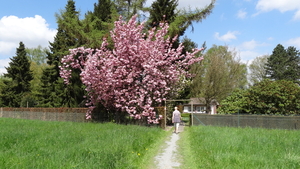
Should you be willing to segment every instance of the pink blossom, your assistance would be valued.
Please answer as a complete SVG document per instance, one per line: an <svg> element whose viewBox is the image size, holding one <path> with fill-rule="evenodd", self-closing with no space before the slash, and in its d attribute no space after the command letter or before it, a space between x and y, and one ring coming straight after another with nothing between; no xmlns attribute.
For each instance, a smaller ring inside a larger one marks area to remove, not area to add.
<svg viewBox="0 0 300 169"><path fill-rule="evenodd" d="M163 117L156 118L154 106L163 102L171 91L177 91L176 84L180 83L180 77L189 75L186 68L192 64L201 61L203 57L195 57L195 55L203 49L196 49L191 53L182 54L183 47L182 43L177 49L172 48L172 43L177 37L173 39L165 38L168 31L168 24L161 23L160 29L152 28L147 34L143 33L145 27L144 23L138 24L136 20L137 16L135 15L127 23L121 18L115 22L115 27L111 33L114 49L107 48L108 43L105 38L99 50L81 47L74 49L70 49L70 55L64 56L62 60L62 64L60 74L64 79L65 83L69 83L68 79L70 78L72 72L70 67L81 70L81 79L86 88L89 100L86 105L90 107L86 117L91 119L91 113L95 105L100 102L107 107L114 107L119 110L128 112L130 116L140 120L143 116L148 117L148 123L156 123Z"/></svg>

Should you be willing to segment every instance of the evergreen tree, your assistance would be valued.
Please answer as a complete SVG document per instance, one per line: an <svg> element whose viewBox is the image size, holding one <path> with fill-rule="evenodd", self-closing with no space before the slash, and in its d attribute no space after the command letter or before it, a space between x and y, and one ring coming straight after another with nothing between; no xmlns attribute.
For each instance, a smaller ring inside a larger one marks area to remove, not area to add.
<svg viewBox="0 0 300 169"><path fill-rule="evenodd" d="M112 17L112 12L113 4L111 0L98 0L98 4L96 4L95 2L94 7L93 15L97 17L100 21L105 22L110 22ZM100 28L99 30L101 30Z"/></svg>
<svg viewBox="0 0 300 169"><path fill-rule="evenodd" d="M121 15L127 20L133 16L133 15L138 14L139 14L139 11L144 10L144 5L146 1L147 0L114 0L115 6L116 4L116 9L118 13L119 14Z"/></svg>
<svg viewBox="0 0 300 169"><path fill-rule="evenodd" d="M193 26L192 23L195 22L200 22L204 19L211 13L214 6L215 0L212 0L210 4L204 8L202 9L188 10L188 11L184 9L178 10L177 8L178 4L178 0L157 0L153 2L149 11L150 15L149 20L149 24L151 27L155 27L159 26L159 23L163 22L167 22L169 25L169 35L171 38L177 36L183 36L185 32L188 27ZM173 42L173 45L175 48L178 47L180 39L178 37L177 41ZM187 46L186 46L184 47L191 48Z"/></svg>
<svg viewBox="0 0 300 169"><path fill-rule="evenodd" d="M110 31L114 28L113 22L117 17L116 8L115 4L112 1L108 0L99 0L97 5L97 3L94 4L94 9L93 11L89 11L85 14L85 18L81 21L83 26L85 42L83 46L95 49L96 48L100 48L101 45L103 41L102 42L103 37L108 37L109 39L109 31Z"/></svg>
<svg viewBox="0 0 300 169"><path fill-rule="evenodd" d="M293 47L288 47L288 49L286 49L280 44L278 44L274 49L267 62L265 66L266 72L266 78L268 78L272 80L287 80L292 81L299 84L300 76L299 72L300 68L300 53Z"/></svg>
<svg viewBox="0 0 300 169"><path fill-rule="evenodd" d="M47 56L49 67L44 70L43 75L41 79L42 84L41 95L42 98L40 106L47 107L62 107L60 106L77 107L83 101L84 89L79 77L79 72L73 71L74 77L71 81L74 82L67 87L63 82L59 74L60 66L60 62L62 57L69 54L69 49L72 48L82 46L85 42L84 33L79 18L79 13L80 12L76 11L75 2L72 0L68 0L67 4L64 11L62 11L60 15L57 14L58 31L54 39L54 42L50 43L50 52L47 53ZM74 75L77 73L78 75Z"/></svg>
<svg viewBox="0 0 300 169"><path fill-rule="evenodd" d="M6 67L7 73L3 75L5 76L3 77L9 78L12 80L7 80L4 82L6 86L5 86L1 98L5 101L4 105L14 107L20 107L22 98L25 94L30 92L31 90L30 82L33 78L32 71L31 73L30 67L30 63L26 55L25 46L22 41L19 44L19 48L17 48L16 52L16 56L14 56L9 64L9 67Z"/></svg>
<svg viewBox="0 0 300 169"><path fill-rule="evenodd" d="M154 1L151 6L149 22L152 27L157 26L159 26L160 21L161 22L165 22L172 23L175 19L177 15L177 14L175 11L178 5L178 0L156 0L158 1Z"/></svg>
<svg viewBox="0 0 300 169"><path fill-rule="evenodd" d="M296 83L300 84L300 52L294 47L291 46L287 48L286 52L289 60L288 61L287 67L285 73L286 80L292 81Z"/></svg>
<svg viewBox="0 0 300 169"><path fill-rule="evenodd" d="M204 8L202 9L189 10L183 9L175 11L178 5L178 0L158 0L154 1L149 11L150 13L150 17L149 21L151 25L156 24L162 21L164 22L168 22L170 26L169 30L169 34L172 38L173 37L177 35L180 36L184 35L186 29L191 26L193 22L200 22L204 19L211 13L214 6L215 0L212 0L210 4ZM165 15L165 18L162 16Z"/></svg>

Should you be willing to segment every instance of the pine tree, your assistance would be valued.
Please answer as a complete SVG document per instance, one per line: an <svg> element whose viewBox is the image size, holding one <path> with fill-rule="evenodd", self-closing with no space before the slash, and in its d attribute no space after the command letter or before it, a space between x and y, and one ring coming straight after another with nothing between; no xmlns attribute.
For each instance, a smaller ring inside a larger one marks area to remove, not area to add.
<svg viewBox="0 0 300 169"><path fill-rule="evenodd" d="M154 1L149 12L150 12L150 18L149 20L151 25L156 24L157 27L157 23L163 21L163 22L167 22L170 24L169 33L170 36L173 37L177 35L180 36L184 35L185 31L188 27L192 26L193 22L200 22L204 19L211 13L213 8L214 8L215 0L212 0L210 4L204 8L202 9L188 10L182 9L177 12L175 11L178 5L178 0L158 0ZM162 16L165 15L165 18Z"/></svg>
<svg viewBox="0 0 300 169"><path fill-rule="evenodd" d="M291 46L287 48L286 52L289 59L288 61L287 68L285 72L286 81L287 80L292 81L296 83L300 84L300 52L294 47Z"/></svg>
<svg viewBox="0 0 300 169"><path fill-rule="evenodd" d="M158 0L154 2L153 2L151 6L149 22L152 27L157 26L159 26L160 21L161 22L165 22L172 23L175 19L177 15L175 11L178 5L178 0Z"/></svg>
<svg viewBox="0 0 300 169"><path fill-rule="evenodd" d="M94 48L92 49L98 48L101 46L103 37L108 37L109 39L109 33L113 28L114 27L113 22L117 17L116 8L115 4L112 1L108 0L98 0L98 5L96 2L94 5L94 9L93 11L89 11L85 14L85 18L81 21L82 23L84 33L85 43L81 45L85 47Z"/></svg>
<svg viewBox="0 0 300 169"><path fill-rule="evenodd" d="M42 99L39 106L48 107L59 107L63 106L72 107L77 107L82 103L84 94L84 89L78 75L74 75L74 78L70 81L74 82L68 88L63 82L59 74L61 57L69 54L69 49L72 48L82 46L85 42L84 34L81 23L79 19L79 13L76 9L74 0L69 0L65 8L65 11L62 11L60 15L57 14L58 31L54 39L54 42L50 43L50 50L47 54L48 63L50 67L45 69L41 81L42 82L41 97ZM79 73L74 71L73 74Z"/></svg>
<svg viewBox="0 0 300 169"><path fill-rule="evenodd" d="M147 0L114 0L114 3L116 7L117 13L123 16L124 19L126 20L130 19L133 15L138 14L139 14L139 11L144 10L144 5L146 1Z"/></svg>
<svg viewBox="0 0 300 169"><path fill-rule="evenodd" d="M296 83L299 83L300 77L300 72L299 74L300 68L300 52L293 47L289 47L286 49L280 44L278 44L274 49L267 62L265 66L266 74L266 78L268 78L272 80L287 80L292 81Z"/></svg>
<svg viewBox="0 0 300 169"><path fill-rule="evenodd" d="M16 52L16 56L14 56L9 64L9 67L6 67L7 73L3 76L12 80L10 81L5 81L6 85L5 90L3 90L2 100L6 100L5 106L17 107L21 106L20 104L23 96L31 91L30 81L33 79L32 71L30 69L30 63L26 55L25 46L22 41L19 44L19 48L17 48Z"/></svg>
<svg viewBox="0 0 300 169"><path fill-rule="evenodd" d="M111 20L112 14L113 2L112 4L111 0L98 0L98 4L95 3L94 5L94 9L93 14L95 16L103 22L110 22Z"/></svg>

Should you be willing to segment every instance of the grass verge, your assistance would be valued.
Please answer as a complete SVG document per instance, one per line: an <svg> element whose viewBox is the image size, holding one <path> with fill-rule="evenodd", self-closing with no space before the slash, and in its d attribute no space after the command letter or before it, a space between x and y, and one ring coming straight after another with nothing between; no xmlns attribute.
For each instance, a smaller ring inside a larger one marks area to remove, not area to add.
<svg viewBox="0 0 300 169"><path fill-rule="evenodd" d="M156 147L161 140L168 134L159 128L155 128L127 125L129 126L120 125L109 123L104 124L94 123L55 122L18 119L0 118L0 168L90 168L141 168L148 163L149 159L152 155L151 152L156 151Z"/></svg>
<svg viewBox="0 0 300 169"><path fill-rule="evenodd" d="M181 168L198 169L204 168L207 169L220 169L218 168L227 169L242 168L247 169L270 168L274 169L279 168L300 168L300 153L299 139L300 131L296 130L274 130L254 128L234 128L224 127L202 126L196 126L194 127L186 128L182 134L179 146L182 153L183 161Z"/></svg>

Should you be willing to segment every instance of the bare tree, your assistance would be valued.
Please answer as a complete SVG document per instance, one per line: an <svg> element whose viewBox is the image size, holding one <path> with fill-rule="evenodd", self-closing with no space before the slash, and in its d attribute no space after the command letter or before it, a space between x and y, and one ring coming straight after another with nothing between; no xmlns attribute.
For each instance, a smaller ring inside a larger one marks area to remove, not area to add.
<svg viewBox="0 0 300 169"><path fill-rule="evenodd" d="M265 64L267 63L269 56L270 55L261 55L263 56L256 57L253 61L249 66L249 81L251 85L253 85L257 83L262 81L266 76Z"/></svg>

